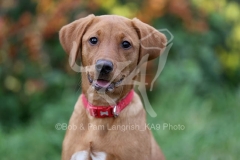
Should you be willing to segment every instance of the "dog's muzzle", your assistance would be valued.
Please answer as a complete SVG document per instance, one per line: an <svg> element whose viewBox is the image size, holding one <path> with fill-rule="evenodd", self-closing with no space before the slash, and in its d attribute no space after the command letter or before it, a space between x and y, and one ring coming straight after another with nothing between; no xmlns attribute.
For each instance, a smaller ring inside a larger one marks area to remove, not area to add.
<svg viewBox="0 0 240 160"><path fill-rule="evenodd" d="M114 66L112 62L108 60L104 59L100 59L99 61L98 59L95 65L95 77L98 77L94 79L95 78L91 77L89 73L87 74L89 82L94 89L99 92L104 92L108 91L109 92L113 92L116 86L117 88L121 83L123 81L124 77L123 77L119 80L114 82L114 80L110 80L110 74L113 70Z"/></svg>
<svg viewBox="0 0 240 160"><path fill-rule="evenodd" d="M107 80L101 79L97 79L93 80L93 77L92 79L89 73L87 74L88 80L89 82L94 89L99 92L113 92L116 87L119 87L124 79L124 78L123 76L120 80L113 82Z"/></svg>

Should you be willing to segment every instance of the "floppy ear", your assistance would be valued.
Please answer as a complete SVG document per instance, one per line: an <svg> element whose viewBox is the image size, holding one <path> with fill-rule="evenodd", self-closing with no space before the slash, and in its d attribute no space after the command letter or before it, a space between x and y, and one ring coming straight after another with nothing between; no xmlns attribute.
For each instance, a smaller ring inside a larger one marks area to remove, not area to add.
<svg viewBox="0 0 240 160"><path fill-rule="evenodd" d="M81 44L83 34L84 34L87 28L91 23L95 16L92 14L84 18L82 18L71 23L62 27L59 33L60 42L66 53L67 52L69 54L70 58L70 65L73 66L76 60L78 52L79 52Z"/></svg>
<svg viewBox="0 0 240 160"><path fill-rule="evenodd" d="M166 36L154 28L147 24L142 22L136 18L135 17L132 21L133 26L135 29L138 35L140 42L140 54L139 61L141 61L141 58L146 55L149 54L148 60L151 60L156 58L162 54L160 53L163 53L166 46L167 42Z"/></svg>

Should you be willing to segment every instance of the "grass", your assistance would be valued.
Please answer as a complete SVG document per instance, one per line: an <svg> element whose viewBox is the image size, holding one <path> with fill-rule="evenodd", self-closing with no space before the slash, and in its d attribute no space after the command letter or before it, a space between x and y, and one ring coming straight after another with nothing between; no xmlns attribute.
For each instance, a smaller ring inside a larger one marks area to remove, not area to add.
<svg viewBox="0 0 240 160"><path fill-rule="evenodd" d="M167 93L162 93L160 97L154 101L153 106L158 106L155 109L158 114L157 118L148 117L148 122L154 124L158 123L161 124L166 123L174 125L180 124L185 126L185 130L180 130L168 129L155 131L153 130L154 135L161 147L167 159L195 159L193 160L204 159L219 160L224 159L233 160L238 159L238 152L240 147L239 140L240 128L238 123L240 120L238 114L240 110L238 99L236 94L230 93L226 90L216 91L218 90L213 90L205 96L201 97L195 95L191 87L187 86L182 86L177 90L168 91Z"/></svg>

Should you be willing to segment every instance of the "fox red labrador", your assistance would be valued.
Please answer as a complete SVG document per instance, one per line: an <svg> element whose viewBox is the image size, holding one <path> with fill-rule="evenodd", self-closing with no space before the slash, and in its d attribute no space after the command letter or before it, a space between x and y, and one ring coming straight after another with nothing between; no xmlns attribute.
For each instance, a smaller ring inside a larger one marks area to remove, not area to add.
<svg viewBox="0 0 240 160"><path fill-rule="evenodd" d="M157 58L164 50L166 46L167 40L165 36L157 30L135 18L131 19L114 15L110 15L98 16L90 15L86 17L79 19L63 27L60 31L60 41L63 48L70 56L70 66L76 65L75 61L79 58L81 59L81 80L82 93L79 97L68 125L76 127L68 127L63 143L62 154L62 160L163 160L164 157L151 132L146 125L146 113L139 97L133 90L134 82L137 78L140 66L145 61Z"/></svg>

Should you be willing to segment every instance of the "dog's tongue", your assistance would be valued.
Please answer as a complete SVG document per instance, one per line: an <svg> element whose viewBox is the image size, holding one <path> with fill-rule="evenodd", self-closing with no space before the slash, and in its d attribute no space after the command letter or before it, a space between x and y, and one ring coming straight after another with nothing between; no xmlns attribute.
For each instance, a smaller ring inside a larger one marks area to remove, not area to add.
<svg viewBox="0 0 240 160"><path fill-rule="evenodd" d="M110 84L110 82L105 80L97 80L98 87L99 86L105 88L109 86Z"/></svg>

